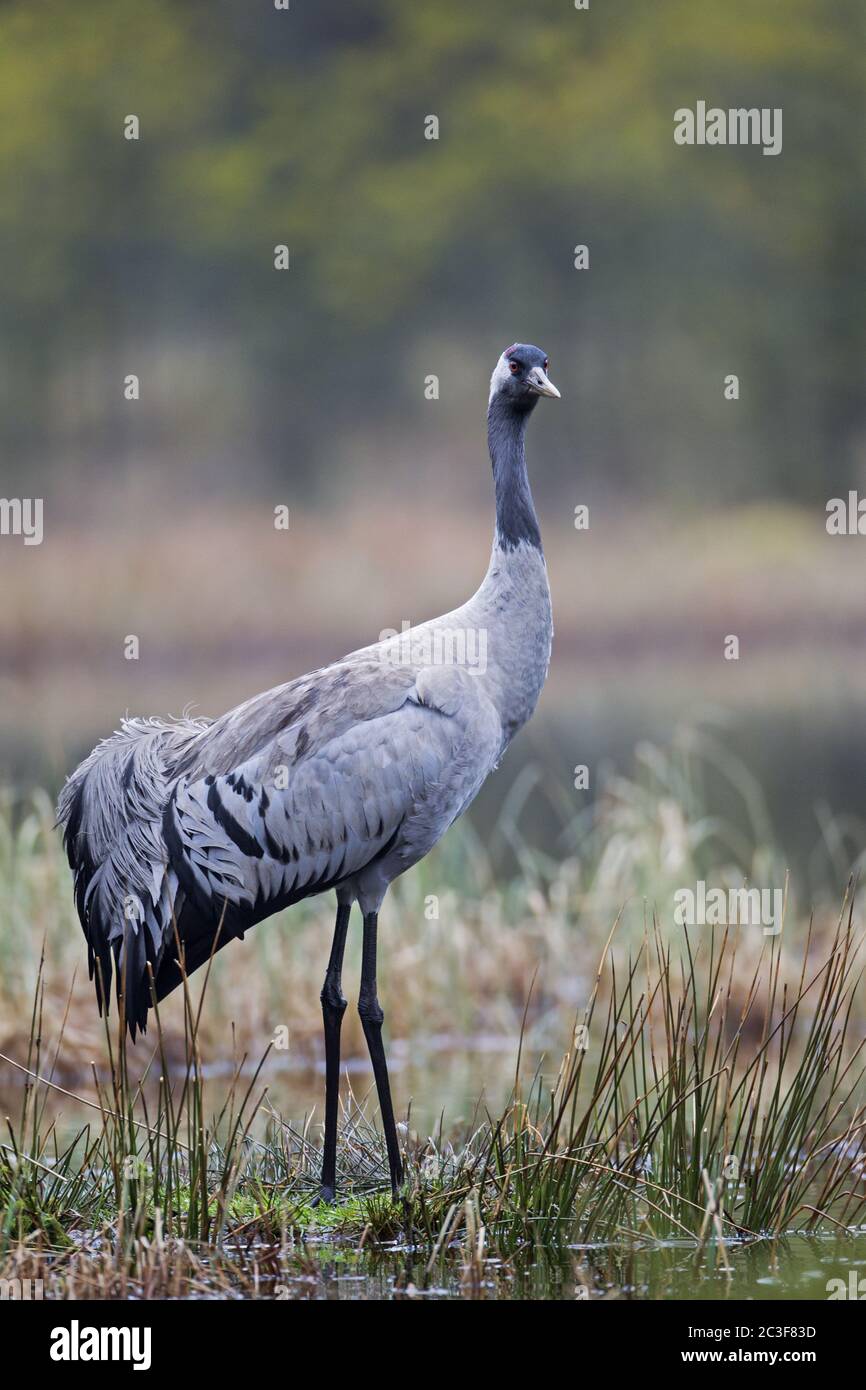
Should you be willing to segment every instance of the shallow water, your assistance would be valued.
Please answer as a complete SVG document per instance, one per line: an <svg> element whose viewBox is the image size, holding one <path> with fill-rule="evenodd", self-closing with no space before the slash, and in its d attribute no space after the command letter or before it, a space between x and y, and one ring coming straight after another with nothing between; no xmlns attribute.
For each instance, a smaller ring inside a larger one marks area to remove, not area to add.
<svg viewBox="0 0 866 1390"><path fill-rule="evenodd" d="M388 1064L397 1116L419 1134L463 1132L484 1119L487 1108L493 1114L501 1113L509 1101L515 1078L516 1049L513 1039L481 1034L466 1037L432 1035L425 1038L390 1041L388 1048ZM269 1104L298 1128L311 1116L313 1127L322 1121L324 1100L324 1056L315 1065L286 1053L272 1052L258 1078L257 1096L267 1087ZM368 1057L343 1057L341 1067L341 1093L346 1104L352 1095L357 1103L375 1110L375 1092ZM219 1110L235 1069L230 1059L204 1066L208 1114ZM542 1078L542 1085L555 1083L559 1059L525 1050L520 1064L524 1095L536 1075ZM84 1118L94 1117L67 1097L50 1090L47 1095L48 1114L61 1117L61 1132L70 1132ZM0 1109L13 1116L19 1114L26 1075L6 1069L0 1087ZM93 1103L98 1099L89 1073L62 1074L63 1088ZM241 1074L248 1085L257 1067L250 1061ZM172 1077L178 1089L184 1082L180 1066Z"/></svg>
<svg viewBox="0 0 866 1390"><path fill-rule="evenodd" d="M507 1106L515 1081L516 1048L513 1040L494 1035L433 1036L418 1039L390 1041L388 1048L388 1067L397 1116L419 1134L462 1131L483 1120L487 1109L497 1115ZM268 1064L261 1075L262 1085L267 1085L270 1102L282 1114L299 1118L315 1110L314 1120L321 1120L324 1100L324 1058L316 1066L296 1065L287 1057ZM364 1057L343 1058L341 1095L348 1101L350 1091L356 1101L375 1108L375 1090L368 1058ZM521 1061L521 1077L524 1093L537 1074L544 1085L554 1085L560 1060L526 1050Z"/></svg>
<svg viewBox="0 0 866 1390"><path fill-rule="evenodd" d="M846 1299L860 1278L866 1293L866 1229L851 1237L806 1237L796 1234L780 1240L727 1244L725 1252L730 1268L727 1272L718 1248L710 1246L699 1254L695 1244L683 1240L656 1244L574 1246L521 1258L485 1261L478 1278L464 1268L457 1252L428 1269L425 1255L399 1245L360 1253L353 1243L311 1238L304 1243L303 1272L294 1277L283 1269L264 1279L263 1293L280 1288L283 1296L338 1300L451 1299L471 1297L493 1300L652 1300L761 1301L788 1300L826 1301L843 1288Z"/></svg>

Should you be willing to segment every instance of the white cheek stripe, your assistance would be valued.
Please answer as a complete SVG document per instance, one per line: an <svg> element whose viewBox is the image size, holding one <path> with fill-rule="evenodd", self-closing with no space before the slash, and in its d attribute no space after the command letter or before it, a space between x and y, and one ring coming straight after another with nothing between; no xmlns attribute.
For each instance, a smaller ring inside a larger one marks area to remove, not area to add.
<svg viewBox="0 0 866 1390"><path fill-rule="evenodd" d="M491 377L489 401L491 400L497 389L510 375L507 359L506 360L504 352L498 361Z"/></svg>

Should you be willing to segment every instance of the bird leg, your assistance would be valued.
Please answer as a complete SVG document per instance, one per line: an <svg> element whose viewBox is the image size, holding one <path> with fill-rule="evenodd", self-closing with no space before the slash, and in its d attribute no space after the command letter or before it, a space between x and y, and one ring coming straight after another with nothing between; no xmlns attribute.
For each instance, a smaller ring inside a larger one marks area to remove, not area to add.
<svg viewBox="0 0 866 1390"><path fill-rule="evenodd" d="M341 1025L347 1002L341 991L341 973L347 932L352 904L339 903L330 957L321 994L325 1042L326 1070L325 1129L320 1200L330 1202L334 1201L336 1186L336 1155L340 1062L340 1041Z"/></svg>
<svg viewBox="0 0 866 1390"><path fill-rule="evenodd" d="M376 982L377 912L364 914L361 983L358 1004L358 1009L368 1047L376 1085L387 1150L392 1191L396 1193L403 1176L386 1061L381 1032L384 1015L378 1000Z"/></svg>

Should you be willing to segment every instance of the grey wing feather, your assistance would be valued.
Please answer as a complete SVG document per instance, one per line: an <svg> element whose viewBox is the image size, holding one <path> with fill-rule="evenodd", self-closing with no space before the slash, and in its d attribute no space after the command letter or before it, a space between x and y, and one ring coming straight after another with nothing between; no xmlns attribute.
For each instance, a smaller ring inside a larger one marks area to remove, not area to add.
<svg viewBox="0 0 866 1390"><path fill-rule="evenodd" d="M57 815L74 880L77 909L87 940L90 977L95 978L99 1008L107 1007L113 965L117 972L118 992L123 972L146 984L147 961L156 966L173 931L173 915L182 906L176 875L169 864L162 833L163 806L172 762L189 742L207 728L207 720L126 719L116 733L101 742L68 779L60 794ZM143 1018L127 1014L133 1037L136 1024L143 1027Z"/></svg>
<svg viewBox="0 0 866 1390"><path fill-rule="evenodd" d="M422 856L471 800L496 760L502 735L498 715L469 675L455 668L403 669L360 655L255 698L214 722L126 720L118 733L98 746L65 785L58 810L75 879L79 914L88 941L90 968L108 985L113 960L118 992L123 991L129 1028L144 1027L151 1000L147 966L153 970L157 999L180 983L175 933L179 931L187 974L208 958L217 939L220 946L281 907L370 870L388 860L388 880Z"/></svg>

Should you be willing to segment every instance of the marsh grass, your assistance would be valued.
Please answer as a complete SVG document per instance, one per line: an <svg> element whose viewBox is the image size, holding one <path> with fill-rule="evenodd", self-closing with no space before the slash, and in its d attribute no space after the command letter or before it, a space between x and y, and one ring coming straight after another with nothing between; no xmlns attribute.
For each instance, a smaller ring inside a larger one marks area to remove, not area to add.
<svg viewBox="0 0 866 1390"><path fill-rule="evenodd" d="M145 1040L128 1049L117 1014L98 1024L90 987L76 976L82 943L48 797L0 798L0 1066L16 1102L0 1137L0 1278L41 1278L53 1297L322 1297L324 1267L358 1269L383 1295L443 1290L484 1298L549 1277L558 1288L595 1287L574 1247L627 1252L681 1243L696 1265L731 1279L740 1253L802 1232L848 1239L865 1217L866 1173L861 955L851 882L840 911L803 915L789 894L783 932L769 937L752 929L672 928L664 913L674 887L702 878L726 886L781 880L759 787L708 738L685 728L666 750L642 746L634 778L609 777L591 814L575 817L562 805L562 833L548 854L530 850L521 832L527 804L540 788L530 769L511 786L489 847L465 823L390 894L383 920L383 987L391 1039L449 1031L454 1045L483 1031L510 1040L516 1053L512 1092L500 1108L480 1100L468 1121L422 1131L410 1110L401 1126L407 1182L393 1199L375 1111L343 1081L338 1204L317 1207L321 1128L311 1115L294 1124L276 1110L268 1090L269 1038L285 1023L296 1056L319 1046L318 996L331 922L329 903L300 904L222 954L160 1006ZM702 771L721 762L743 805L736 832L704 811ZM344 1031L344 1057L362 1055L363 1041L350 1011ZM518 871L503 882L493 866L505 845Z"/></svg>
<svg viewBox="0 0 866 1390"><path fill-rule="evenodd" d="M481 1297L504 1260L514 1265L565 1257L575 1243L688 1240L696 1256L730 1268L730 1252L739 1244L801 1231L855 1231L866 1202L864 1170L863 1042L848 1038L862 945L854 929L851 887L831 938L817 955L811 934L793 967L775 936L765 943L744 1002L734 1003L739 935L707 930L676 956L653 921L637 950L619 952L614 927L554 1084L524 1070L519 1046L512 1097L500 1115L479 1110L463 1134L416 1134L410 1116L401 1128L408 1176L396 1199L387 1190L387 1163L374 1116L348 1090L342 1107L340 1203L314 1207L321 1154L317 1129L292 1126L274 1111L261 1080L262 1057L250 1076L245 1053L236 1054L231 1082L216 1112L210 1113L199 1032L208 980L196 991L184 985L185 1064L179 1076L168 1066L158 1010L151 1054L135 1076L119 1018L106 1025L102 1063L95 1068L92 1119L67 1134L46 1106L63 1042L63 1026L49 1053L44 1043L44 992L37 984L27 1046L14 1063L28 1082L0 1150L0 1261L3 1277L42 1277L53 1296L309 1296L322 1248L333 1258L362 1250L370 1268L411 1251L413 1289L450 1280L466 1297Z"/></svg>

